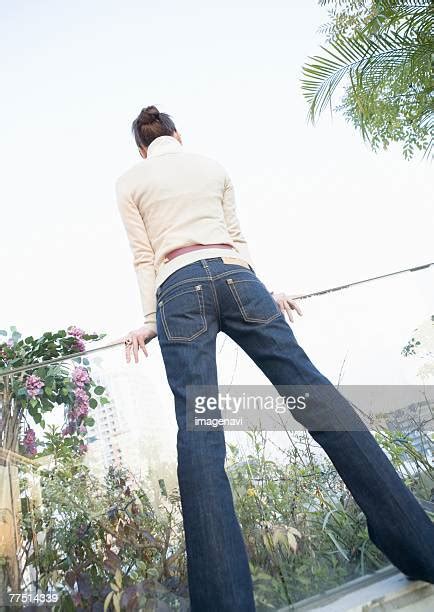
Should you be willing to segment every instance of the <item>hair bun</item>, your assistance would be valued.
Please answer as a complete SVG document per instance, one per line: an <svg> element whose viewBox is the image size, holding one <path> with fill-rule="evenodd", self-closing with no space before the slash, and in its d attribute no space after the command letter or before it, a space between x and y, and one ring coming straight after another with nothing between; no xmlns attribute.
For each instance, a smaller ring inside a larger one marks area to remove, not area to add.
<svg viewBox="0 0 434 612"><path fill-rule="evenodd" d="M155 106L149 106L141 110L139 117L139 122L146 125L147 124L153 123L155 121L160 119L160 114L158 110Z"/></svg>

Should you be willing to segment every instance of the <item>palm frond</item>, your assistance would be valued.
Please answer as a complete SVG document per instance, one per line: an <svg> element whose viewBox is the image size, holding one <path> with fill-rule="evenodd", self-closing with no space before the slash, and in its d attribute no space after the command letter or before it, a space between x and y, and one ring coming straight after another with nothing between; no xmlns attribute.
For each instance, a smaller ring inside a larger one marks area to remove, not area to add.
<svg viewBox="0 0 434 612"><path fill-rule="evenodd" d="M326 7L331 21L321 30L326 36L327 46L320 47L323 53L309 58L303 67L303 73L301 82L302 92L309 105L309 120L315 122L325 108L342 111L345 118L357 128L375 151L382 145L386 149L391 141L402 142L404 157L411 158L415 149L424 150L427 156L434 147L433 142L434 103L433 94L434 0L318 0L319 4ZM340 105L332 109L332 99L341 85L343 95Z"/></svg>
<svg viewBox="0 0 434 612"><path fill-rule="evenodd" d="M396 33L381 33L372 38L360 33L351 39L340 37L330 44L329 48L321 47L326 54L322 56L315 56L308 59L312 60L303 67L302 91L309 104L309 117L314 122L327 105L331 105L332 95L344 77L348 75L352 78L364 78L370 71L389 70L405 62L415 50L413 42Z"/></svg>

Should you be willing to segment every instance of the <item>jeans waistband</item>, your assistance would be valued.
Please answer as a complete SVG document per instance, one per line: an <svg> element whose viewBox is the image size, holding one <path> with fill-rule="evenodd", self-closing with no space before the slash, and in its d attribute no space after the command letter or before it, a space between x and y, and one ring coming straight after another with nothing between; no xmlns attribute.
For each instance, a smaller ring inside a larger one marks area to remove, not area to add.
<svg viewBox="0 0 434 612"><path fill-rule="evenodd" d="M174 285L192 280L202 281L211 280L216 275L221 275L230 274L230 271L225 268L225 263L223 257L214 257L201 259L185 265L175 271L163 281L156 291L156 295L157 299L171 287ZM252 269L243 266L242 270L249 271L254 274Z"/></svg>

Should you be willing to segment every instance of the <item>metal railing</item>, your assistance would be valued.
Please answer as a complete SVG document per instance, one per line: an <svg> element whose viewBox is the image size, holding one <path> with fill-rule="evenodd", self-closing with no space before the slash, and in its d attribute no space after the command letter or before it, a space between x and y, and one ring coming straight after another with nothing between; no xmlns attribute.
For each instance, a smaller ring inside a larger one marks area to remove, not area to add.
<svg viewBox="0 0 434 612"><path fill-rule="evenodd" d="M298 299L306 299L317 296L321 296L330 293L343 290L348 288L391 277L407 273L412 273L422 271L434 266L434 262L430 262L419 266L403 269L389 273L368 278L329 288L295 296ZM121 338L94 348L89 348L84 351L57 357L49 360L38 362L34 364L29 364L6 370L0 369L0 376L4 376L9 374L36 369L42 365L49 365L78 357L84 357L90 355L95 352L109 349L113 347L123 345L124 343L124 338ZM150 340L146 340L147 344Z"/></svg>

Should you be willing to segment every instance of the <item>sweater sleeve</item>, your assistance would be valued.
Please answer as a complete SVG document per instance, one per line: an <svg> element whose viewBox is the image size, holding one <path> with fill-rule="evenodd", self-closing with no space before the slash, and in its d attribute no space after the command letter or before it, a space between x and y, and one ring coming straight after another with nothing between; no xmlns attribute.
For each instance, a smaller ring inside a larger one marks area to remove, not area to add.
<svg viewBox="0 0 434 612"><path fill-rule="evenodd" d="M115 183L115 188L117 203L121 218L125 228L130 247L133 257L133 264L137 278L144 318L144 323L151 324L156 328L156 309L155 280L154 253L148 235L144 221L137 206L122 182L119 178Z"/></svg>
<svg viewBox="0 0 434 612"><path fill-rule="evenodd" d="M223 196L223 207L226 224L230 235L235 247L243 258L254 268L254 266L246 240L241 230L239 221L237 216L236 207L234 187L230 177L226 172Z"/></svg>

